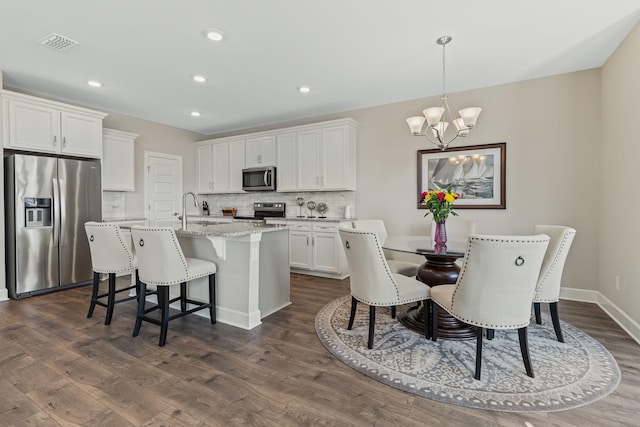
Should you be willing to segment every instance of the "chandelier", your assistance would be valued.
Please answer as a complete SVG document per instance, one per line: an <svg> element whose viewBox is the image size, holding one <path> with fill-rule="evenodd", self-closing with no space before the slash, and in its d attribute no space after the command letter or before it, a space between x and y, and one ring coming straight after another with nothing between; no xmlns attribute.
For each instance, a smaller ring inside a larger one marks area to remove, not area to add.
<svg viewBox="0 0 640 427"><path fill-rule="evenodd" d="M459 110L460 117L454 119L449 107L446 94L445 46L453 39L449 36L443 36L437 39L436 43L442 46L442 94L440 98L440 106L423 109L423 116L416 116L406 119L411 132L414 136L424 136L432 143L442 150L448 148L449 144L459 136L466 137L475 124L482 109L478 107L470 107ZM451 122L455 125L456 132L447 134L447 130ZM423 134L422 130L425 120L427 121L427 127Z"/></svg>

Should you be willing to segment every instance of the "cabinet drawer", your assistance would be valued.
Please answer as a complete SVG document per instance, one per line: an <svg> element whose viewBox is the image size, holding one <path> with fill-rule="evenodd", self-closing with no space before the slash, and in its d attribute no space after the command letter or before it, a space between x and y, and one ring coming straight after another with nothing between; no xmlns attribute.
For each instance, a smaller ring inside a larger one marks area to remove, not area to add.
<svg viewBox="0 0 640 427"><path fill-rule="evenodd" d="M337 232L338 228L338 224L319 224L317 223L313 225L313 229L314 231L323 232Z"/></svg>
<svg viewBox="0 0 640 427"><path fill-rule="evenodd" d="M287 224L290 228L290 230L301 231L311 231L311 223L302 223L288 222Z"/></svg>

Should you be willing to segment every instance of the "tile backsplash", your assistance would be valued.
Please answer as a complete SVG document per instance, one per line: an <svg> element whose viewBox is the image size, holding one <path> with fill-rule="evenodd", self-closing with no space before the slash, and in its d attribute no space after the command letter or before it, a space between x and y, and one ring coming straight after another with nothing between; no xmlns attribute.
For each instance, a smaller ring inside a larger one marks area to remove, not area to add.
<svg viewBox="0 0 640 427"><path fill-rule="evenodd" d="M103 191L102 210L103 218L118 218L125 217L125 193L123 192Z"/></svg>
<svg viewBox="0 0 640 427"><path fill-rule="evenodd" d="M223 207L233 207L237 208L237 215L248 216L253 214L253 202L282 202L286 203L286 217L295 217L301 214L304 216L309 216L311 212L307 208L307 202L313 201L317 204L324 202L328 207L328 211L323 215L333 218L343 218L345 214L345 208L350 205L351 217L356 217L355 206L355 201L356 193L353 191L334 191L330 192L298 192L294 193L262 192L255 192L243 194L198 195L200 202L204 200L208 202L210 209L212 215L220 215ZM304 205L301 210L297 205L296 199L301 196L304 200ZM313 216L319 216L318 211L313 211Z"/></svg>

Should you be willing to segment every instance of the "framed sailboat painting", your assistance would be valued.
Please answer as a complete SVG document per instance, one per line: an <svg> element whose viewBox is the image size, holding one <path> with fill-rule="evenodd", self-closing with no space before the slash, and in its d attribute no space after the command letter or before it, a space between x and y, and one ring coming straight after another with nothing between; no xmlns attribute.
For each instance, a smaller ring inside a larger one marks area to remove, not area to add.
<svg viewBox="0 0 640 427"><path fill-rule="evenodd" d="M417 155L418 186L418 209L427 209L421 203L420 195L424 192L432 190L451 191L459 194L460 198L455 203L455 209L506 209L505 189L506 143L493 144L470 146L446 149L418 150Z"/></svg>

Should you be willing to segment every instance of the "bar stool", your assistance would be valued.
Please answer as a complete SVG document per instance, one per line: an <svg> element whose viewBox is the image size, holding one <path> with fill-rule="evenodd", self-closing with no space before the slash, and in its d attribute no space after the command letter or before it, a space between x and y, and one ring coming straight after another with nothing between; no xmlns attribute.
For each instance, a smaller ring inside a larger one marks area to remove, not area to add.
<svg viewBox="0 0 640 427"><path fill-rule="evenodd" d="M133 226L131 230L138 261L140 288L142 293L146 292L147 285L157 287L158 304L145 310L145 298L139 298L137 317L133 333L134 338L139 334L142 321L153 323L161 326L159 346L165 346L169 321L182 317L202 309L209 308L210 312L211 323L216 324L215 272L217 268L215 263L201 259L185 257L173 229L169 227L151 227ZM209 295L209 303L200 302L192 300L187 297L187 282L208 275ZM180 300L180 312L169 316L169 304ZM169 291L171 286L180 284L180 296L170 299ZM161 313L160 320L147 316L148 313L159 309ZM194 309L187 310L187 303L195 305Z"/></svg>
<svg viewBox="0 0 640 427"><path fill-rule="evenodd" d="M87 318L91 318L96 305L106 307L105 325L110 325L115 304L131 300L140 295L137 277L137 260L131 248L118 225L112 223L86 222L85 227L91 253L93 276L93 284L91 300ZM116 290L116 273L126 273L135 274L137 284L128 287ZM108 274L108 292L99 295L100 273ZM136 295L116 300L116 294L136 288ZM107 296L107 302L100 301Z"/></svg>

